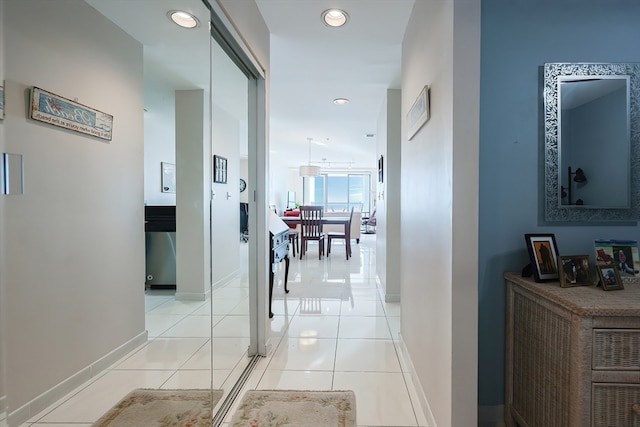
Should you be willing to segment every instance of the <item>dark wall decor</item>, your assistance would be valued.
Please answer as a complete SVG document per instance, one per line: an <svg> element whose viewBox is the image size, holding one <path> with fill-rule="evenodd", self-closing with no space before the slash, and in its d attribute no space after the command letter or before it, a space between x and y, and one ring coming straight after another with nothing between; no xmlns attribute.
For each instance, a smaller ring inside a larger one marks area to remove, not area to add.
<svg viewBox="0 0 640 427"><path fill-rule="evenodd" d="M215 155L213 157L213 169L214 177L213 182L218 183L227 184L227 158Z"/></svg>
<svg viewBox="0 0 640 427"><path fill-rule="evenodd" d="M384 181L384 177L383 168L384 170L383 163L383 156L381 155L378 160L378 182L383 183Z"/></svg>

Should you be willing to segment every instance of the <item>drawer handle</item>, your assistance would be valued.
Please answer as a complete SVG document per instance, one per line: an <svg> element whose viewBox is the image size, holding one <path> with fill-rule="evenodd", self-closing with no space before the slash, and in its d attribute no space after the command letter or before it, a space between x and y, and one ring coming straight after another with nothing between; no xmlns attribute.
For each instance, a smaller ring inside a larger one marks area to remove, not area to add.
<svg viewBox="0 0 640 427"><path fill-rule="evenodd" d="M640 404L637 404L637 403L632 406L632 410L634 411L635 415L640 415Z"/></svg>

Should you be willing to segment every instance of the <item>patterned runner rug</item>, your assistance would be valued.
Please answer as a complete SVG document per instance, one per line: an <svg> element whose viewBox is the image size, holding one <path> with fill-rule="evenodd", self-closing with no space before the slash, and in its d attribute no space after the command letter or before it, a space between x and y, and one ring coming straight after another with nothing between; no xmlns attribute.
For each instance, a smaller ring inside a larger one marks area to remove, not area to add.
<svg viewBox="0 0 640 427"><path fill-rule="evenodd" d="M179 390L153 389L136 389L127 395L96 422L92 427L130 427L134 426L157 427L210 427L212 420L211 408L215 406L223 394L222 390L185 389Z"/></svg>
<svg viewBox="0 0 640 427"><path fill-rule="evenodd" d="M244 396L231 421L231 427L257 426L262 427L356 427L356 399L353 391L307 391L285 390L248 390Z"/></svg>

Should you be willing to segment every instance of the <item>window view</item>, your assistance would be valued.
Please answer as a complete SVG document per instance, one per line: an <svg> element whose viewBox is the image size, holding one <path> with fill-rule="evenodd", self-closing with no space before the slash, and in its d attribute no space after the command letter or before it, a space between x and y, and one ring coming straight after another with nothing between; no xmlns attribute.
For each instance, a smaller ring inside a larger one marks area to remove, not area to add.
<svg viewBox="0 0 640 427"><path fill-rule="evenodd" d="M349 211L353 206L356 211L370 212L370 174L324 174L319 176L303 178L304 198L304 204L324 206L325 211L334 212Z"/></svg>

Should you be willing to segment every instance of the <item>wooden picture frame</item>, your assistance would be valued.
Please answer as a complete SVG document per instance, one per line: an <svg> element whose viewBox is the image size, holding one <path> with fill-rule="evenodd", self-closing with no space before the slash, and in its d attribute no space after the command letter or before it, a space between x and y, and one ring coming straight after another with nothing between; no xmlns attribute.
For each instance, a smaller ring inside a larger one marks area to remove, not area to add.
<svg viewBox="0 0 640 427"><path fill-rule="evenodd" d="M50 125L63 128L105 140L112 141L113 116L93 108L53 93L34 86L31 90L30 105L30 118Z"/></svg>
<svg viewBox="0 0 640 427"><path fill-rule="evenodd" d="M557 262L559 252L557 246L554 234L537 234L532 233L524 235L531 264L531 268L535 282L540 282L558 280L559 278Z"/></svg>
<svg viewBox="0 0 640 427"><path fill-rule="evenodd" d="M599 282L602 287L604 291L615 290L620 290L624 289L624 285L618 269L616 264L607 264L603 265L599 264L596 267L597 272L600 282Z"/></svg>
<svg viewBox="0 0 640 427"><path fill-rule="evenodd" d="M591 269L588 255L572 255L568 256L559 256L558 260L560 284L561 287L586 286L594 285L591 278Z"/></svg>
<svg viewBox="0 0 640 427"><path fill-rule="evenodd" d="M227 158L217 155L213 155L213 182L218 183L227 184Z"/></svg>

